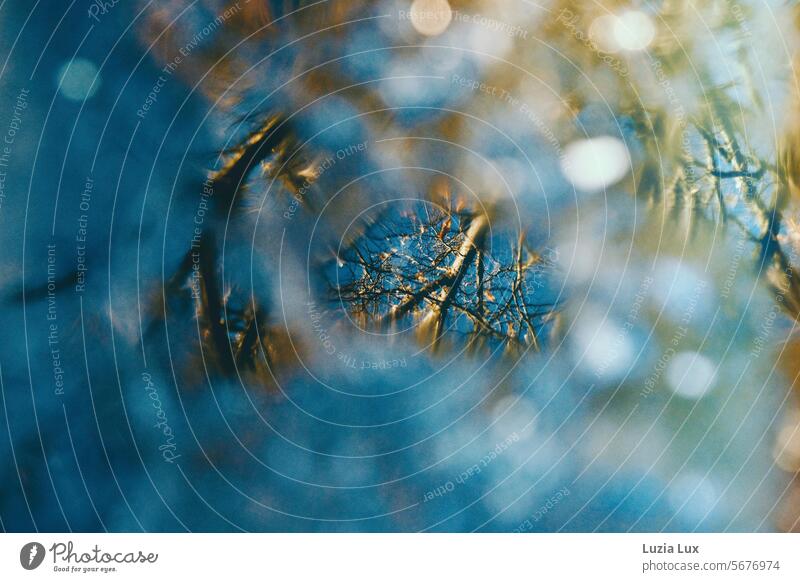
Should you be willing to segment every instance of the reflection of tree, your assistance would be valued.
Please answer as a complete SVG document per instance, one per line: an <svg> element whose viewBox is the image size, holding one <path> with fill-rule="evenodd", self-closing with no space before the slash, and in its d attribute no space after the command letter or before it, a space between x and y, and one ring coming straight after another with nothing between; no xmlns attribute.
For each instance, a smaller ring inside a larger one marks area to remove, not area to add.
<svg viewBox="0 0 800 582"><path fill-rule="evenodd" d="M264 304L268 299L257 300L253 294L243 299L222 280L220 255L215 232L231 212L241 212L243 197L250 174L261 169L267 178L280 181L289 192L294 193L303 179L300 156L294 157L298 147L289 125L278 116L272 116L245 138L239 146L228 152L220 169L212 173L201 189L208 200L210 210L203 233L193 240L176 272L167 283L164 291L165 307L163 315L185 315L191 310L197 323L201 348L202 366L208 373L228 377L250 377L262 385L271 385L276 367L292 361L295 348L291 345L286 330L280 325L274 324ZM198 367L193 360L188 366Z"/></svg>
<svg viewBox="0 0 800 582"><path fill-rule="evenodd" d="M263 385L271 385L276 366L287 363L293 353L287 334L281 326L273 324L269 312L253 297L244 297L222 283L216 258L217 254L214 238L209 236L187 254L173 278L167 284L165 295L173 313L184 315L187 304L191 305L196 322L202 350L203 367L211 374L226 377L241 377L254 380Z"/></svg>
<svg viewBox="0 0 800 582"><path fill-rule="evenodd" d="M447 331L466 335L470 341L495 340L513 345L541 349L541 330L554 316L554 303L544 293L541 270L548 265L548 259L530 249L522 237L512 244L505 235L492 236L489 217L482 213L434 208L430 204L421 203L398 213L394 209L382 213L362 235L340 253L334 292L334 301L339 301L355 316L382 326L403 321L416 323L422 340L438 345Z"/></svg>
<svg viewBox="0 0 800 582"><path fill-rule="evenodd" d="M791 262L796 260L800 235L796 218L798 211L798 138L791 134L779 141L778 152L760 151L748 141L748 126L743 119L749 112L719 88L710 88L704 113L684 125L664 112L639 112L647 119L640 134L648 154L637 185L641 194L663 199L664 209L674 216L689 216L693 226L703 216L712 218L724 226L734 225L753 250L754 266L768 287L775 302L795 324L800 316L800 274ZM776 525L784 531L797 531L800 520L800 479L796 474L782 499ZM778 356L778 361L794 390L799 390L797 357L798 341L790 340L783 345ZM777 447L779 464L784 470L797 472L798 461L780 447L792 448L780 442ZM796 414L787 415L782 432L793 434L800 429ZM682 146L663 147L678 133L684 133ZM669 152L669 156L659 155L659 150ZM797 411L797 399L790 407Z"/></svg>
<svg viewBox="0 0 800 582"><path fill-rule="evenodd" d="M638 190L652 199L662 199L666 210L676 218L687 215L691 221L689 227L694 228L703 215L714 218L724 225L732 222L753 246L757 260L757 267L774 294L780 297L781 304L793 318L800 315L800 279L792 267L785 241L792 238L796 225L784 218L789 188L787 174L791 169L781 160L776 164L770 157L759 153L749 144L738 106L721 90L709 89L704 114L686 123L664 112L642 111L638 114L642 121L641 136L648 151L647 159L639 175ZM784 158L792 153L783 151Z"/></svg>
<svg viewBox="0 0 800 582"><path fill-rule="evenodd" d="M753 59L737 3L703 2L696 12L668 2L650 13L659 33L646 52L623 51L614 54L629 74L617 75L588 38L595 18L615 9L559 0L549 6L554 16L564 7L579 16L575 29L566 29L563 20L541 18L542 27L521 19L547 43L514 42L501 63L484 58L475 79L518 93L553 127L551 144L574 139L574 117L598 134L621 132L635 165L635 181L620 183L651 203L647 210L658 220L668 216L687 224L690 234L704 225L737 230L753 252L748 264L759 270L783 308L795 318L800 314L800 280L790 267L800 236L793 221L799 211L787 193L799 161L796 139L776 157L755 129L766 117L752 71L764 71ZM421 339L436 346L462 335L470 346L483 341L535 350L545 347L558 310L542 279L549 262L545 252L537 252L513 233L493 232L488 214L421 204L383 212L341 250L330 270L334 297L364 326L417 328ZM431 115L399 117L392 94L371 81L395 71L388 52L369 50L364 38L376 38L375 49L402 44L404 65L419 57L421 75L441 53L427 43L417 54L405 37L391 37L375 27L362 36L351 15L366 16L359 2L330 3L330 14L320 15L321 6L269 25L276 16L307 2L250 3L205 50L198 49L178 71L223 105L238 112L239 91L228 91L235 78L239 90L251 91L259 101L290 77L292 90L278 93L269 103L288 113L300 128L304 110L334 128L355 109L371 138L404 133L413 119L414 132L470 144L469 124L462 120L463 113L532 131L517 109L478 90L470 97L448 89L457 107L444 96L429 100L414 87L415 103ZM268 377L279 358L293 352L282 329L270 326L270 308L249 298L242 302L220 277L220 255L209 230L201 244L197 279L193 278L194 258L190 250L166 293L173 319L180 308L196 316L206 362L225 376L250 368L260 378ZM313 167L294 157L296 146L288 127L276 118L244 140L212 178L217 217L224 221L243 198L242 187L255 167L264 170L272 194L275 179L291 194L314 206L304 195ZM250 67L272 49L313 30L311 41L325 51L301 50L284 60L266 59L268 66ZM331 216L352 216L351 207L324 190L326 183L316 183L312 195L334 200L318 223L331 228ZM626 198L612 191L608 196L581 198L581 215L610 216L597 201L626 204ZM698 34L697 17L715 33L727 33L724 53L707 62L708 31ZM537 83L520 83L521 71L542 79L541 86L556 87L561 106L551 106ZM335 94L342 112L320 114L315 100ZM442 157L442 168L468 183L461 160ZM745 75L729 83L726 72L733 49ZM556 239L564 235L571 219L566 211L554 219ZM613 119L594 128L599 100L608 107ZM480 150L488 158L508 154L489 140ZM167 63L182 43L177 36L173 47L163 46ZM605 221L624 235L636 225ZM409 151L403 165L417 167L416 151ZM797 373L797 357L788 357L787 365L793 378ZM155 34L172 23L160 13ZM499 3L474 2L474 12ZM635 139L628 132L628 120L635 120ZM468 68L471 50L460 56ZM553 48L566 59L553 60ZM648 251L645 247L633 253L639 258ZM357 58L327 59L356 53ZM209 0L205 5L222 5L222 0ZM785 529L798 527L793 517ZM282 4L286 11L267 12ZM247 36L249 47L236 42ZM753 333L743 322L742 333Z"/></svg>

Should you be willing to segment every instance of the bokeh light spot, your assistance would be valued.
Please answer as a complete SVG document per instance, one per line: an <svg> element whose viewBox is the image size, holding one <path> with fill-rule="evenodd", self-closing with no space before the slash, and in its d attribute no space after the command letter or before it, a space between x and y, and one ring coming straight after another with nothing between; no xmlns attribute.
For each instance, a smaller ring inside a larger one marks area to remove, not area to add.
<svg viewBox="0 0 800 582"><path fill-rule="evenodd" d="M666 379L671 390L678 396L691 399L698 399L704 396L714 385L716 374L715 366L710 359L696 352L687 351L676 354L667 368Z"/></svg>
<svg viewBox="0 0 800 582"><path fill-rule="evenodd" d="M562 171L567 179L577 188L587 191L594 191L603 189L621 180L627 173L630 166L630 160L628 150L619 139L609 136L600 137L581 140L572 143L567 146L561 164Z"/></svg>
<svg viewBox="0 0 800 582"><path fill-rule="evenodd" d="M72 60L65 62L60 68L57 75L57 81L60 94L68 99L75 101L82 101L91 97L96 93L100 86L101 82L96 65L92 62L83 58L76 58Z"/></svg>
<svg viewBox="0 0 800 582"><path fill-rule="evenodd" d="M627 11L616 17L614 25L614 36L619 46L626 50L633 51L643 50L649 46L655 35L655 28L650 17L644 13L639 11Z"/></svg>
<svg viewBox="0 0 800 582"><path fill-rule="evenodd" d="M452 10L447 0L414 0L411 6L410 13L410 18L413 26L420 33L427 36L436 36L442 34L449 26L452 20L453 16Z"/></svg>

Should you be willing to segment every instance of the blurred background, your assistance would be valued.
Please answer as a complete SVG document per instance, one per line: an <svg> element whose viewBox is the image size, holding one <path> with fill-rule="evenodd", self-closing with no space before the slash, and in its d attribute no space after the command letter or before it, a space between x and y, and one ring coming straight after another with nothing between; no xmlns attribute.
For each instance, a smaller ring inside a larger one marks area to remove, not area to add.
<svg viewBox="0 0 800 582"><path fill-rule="evenodd" d="M607 1L289 0L92 1L59 4L6 1L0 8L0 232L3 286L0 296L0 527L6 531L797 531L800 527L800 410L797 399L800 238L796 6L782 0Z"/></svg>

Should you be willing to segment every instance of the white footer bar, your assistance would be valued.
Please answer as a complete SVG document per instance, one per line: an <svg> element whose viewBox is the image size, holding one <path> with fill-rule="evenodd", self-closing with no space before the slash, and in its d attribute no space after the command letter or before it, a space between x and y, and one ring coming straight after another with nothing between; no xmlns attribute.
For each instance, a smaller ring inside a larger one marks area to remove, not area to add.
<svg viewBox="0 0 800 582"><path fill-rule="evenodd" d="M226 580L254 579L334 582L444 580L596 580L599 575L613 580L717 580L721 581L774 580L800 580L800 536L783 534L316 534L0 534L0 580L165 580L197 575L204 581L224 576Z"/></svg>

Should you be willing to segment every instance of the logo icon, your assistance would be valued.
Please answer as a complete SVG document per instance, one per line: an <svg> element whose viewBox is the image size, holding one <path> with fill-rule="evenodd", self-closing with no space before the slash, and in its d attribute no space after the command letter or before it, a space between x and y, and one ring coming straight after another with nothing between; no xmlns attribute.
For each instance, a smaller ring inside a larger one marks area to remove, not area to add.
<svg viewBox="0 0 800 582"><path fill-rule="evenodd" d="M45 557L45 549L43 545L37 542L29 542L23 546L20 552L20 562L23 568L27 570L33 570L40 566Z"/></svg>

